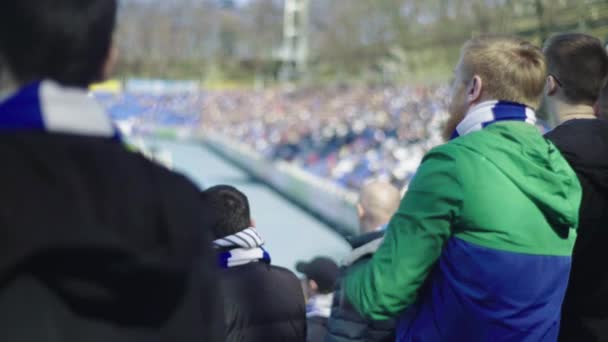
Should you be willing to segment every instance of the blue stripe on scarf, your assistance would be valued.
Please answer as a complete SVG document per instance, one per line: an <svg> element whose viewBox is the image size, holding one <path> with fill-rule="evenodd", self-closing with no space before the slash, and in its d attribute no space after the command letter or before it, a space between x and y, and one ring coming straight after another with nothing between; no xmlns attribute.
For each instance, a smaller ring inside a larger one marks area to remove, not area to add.
<svg viewBox="0 0 608 342"><path fill-rule="evenodd" d="M22 88L16 93L0 104L0 131L10 132L17 131L34 131L47 132L48 130L45 124L44 116L45 116L43 105L41 99L41 88L42 82L35 82L29 84ZM118 129L113 125L113 140L120 142L122 138Z"/></svg>
<svg viewBox="0 0 608 342"><path fill-rule="evenodd" d="M223 269L228 269L229 267L229 261L232 257L232 253L229 251L226 251L218 253L218 266ZM271 259L270 255L264 248L260 247L257 248L260 248L263 252L263 256L261 259L251 260L251 262L262 262L266 264L271 264Z"/></svg>
<svg viewBox="0 0 608 342"><path fill-rule="evenodd" d="M490 124L498 121L513 120L520 121L524 121L527 119L526 112L526 106L517 103L504 101L499 101L492 110L494 114L495 120L492 122L486 123L486 126Z"/></svg>
<svg viewBox="0 0 608 342"><path fill-rule="evenodd" d="M0 105L0 130L10 131L19 130L40 130L45 128L39 95L40 83L36 82L29 85L23 88L16 94L8 99Z"/></svg>
<svg viewBox="0 0 608 342"><path fill-rule="evenodd" d="M218 258L218 266L223 269L227 269L228 267L228 261L231 257L232 255L229 250L225 252L223 252L219 253Z"/></svg>

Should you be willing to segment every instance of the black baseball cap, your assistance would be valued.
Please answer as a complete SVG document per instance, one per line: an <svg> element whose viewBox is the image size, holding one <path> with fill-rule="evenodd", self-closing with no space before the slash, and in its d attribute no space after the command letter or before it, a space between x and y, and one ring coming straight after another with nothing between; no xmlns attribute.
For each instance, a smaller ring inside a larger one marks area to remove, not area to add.
<svg viewBox="0 0 608 342"><path fill-rule="evenodd" d="M339 273L339 267L332 259L325 257L318 257L309 262L298 262L296 265L296 270L306 276L306 278L316 282L321 293L326 293L333 292Z"/></svg>

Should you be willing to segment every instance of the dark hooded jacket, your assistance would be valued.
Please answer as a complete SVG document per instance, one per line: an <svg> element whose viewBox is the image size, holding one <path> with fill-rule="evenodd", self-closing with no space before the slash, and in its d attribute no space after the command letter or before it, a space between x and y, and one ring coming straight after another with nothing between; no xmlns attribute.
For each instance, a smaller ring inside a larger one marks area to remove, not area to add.
<svg viewBox="0 0 608 342"><path fill-rule="evenodd" d="M114 134L111 123L101 108L81 90L66 90L52 83L34 84L0 104L0 155L2 159L0 170L0 306L0 336L3 341L20 342L43 341L49 342L222 341L221 302L218 298L218 281L212 252L206 213L200 203L199 190L185 178L151 162L139 154L129 152ZM46 128L40 127L41 118L45 118Z"/></svg>
<svg viewBox="0 0 608 342"><path fill-rule="evenodd" d="M230 342L260 342L264 341L273 342L305 342L307 333L305 306L303 291L299 280L292 272L286 269L261 262L256 262L221 270L220 279L224 297L225 323L227 334L225 341Z"/></svg>
<svg viewBox="0 0 608 342"><path fill-rule="evenodd" d="M608 121L581 119L566 122L547 134L547 138L556 145L578 175L583 191L577 240L574 249L571 274L564 304L560 332L560 341L608 341L608 268L604 267L604 262L608 257Z"/></svg>
<svg viewBox="0 0 608 342"><path fill-rule="evenodd" d="M337 281L337 288L334 297L331 316L327 325L327 333L326 342L356 342L395 341L396 320L378 321L372 321L364 318L346 301L342 300L343 296L341 286L342 280ZM384 232L373 232L349 239L353 251L345 261L345 265L341 268L341 279L349 272L350 268L368 262L383 240Z"/></svg>

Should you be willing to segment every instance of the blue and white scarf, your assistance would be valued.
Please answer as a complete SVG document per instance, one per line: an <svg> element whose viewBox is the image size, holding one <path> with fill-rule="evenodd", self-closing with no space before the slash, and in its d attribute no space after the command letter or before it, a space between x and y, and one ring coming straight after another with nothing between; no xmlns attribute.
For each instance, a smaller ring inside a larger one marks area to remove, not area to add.
<svg viewBox="0 0 608 342"><path fill-rule="evenodd" d="M267 251L263 248L264 242L260 235L255 228L248 228L238 233L213 241L215 249L227 250L218 254L219 264L220 268L229 268L243 265L255 262L262 262L270 264L271 260L270 256Z"/></svg>
<svg viewBox="0 0 608 342"><path fill-rule="evenodd" d="M467 114L461 123L457 127L451 138L454 139L476 131L482 130L484 128L495 123L503 121L518 121L525 122L532 125L536 124L536 116L534 110L524 105L512 102L500 101L486 101L474 106Z"/></svg>
<svg viewBox="0 0 608 342"><path fill-rule="evenodd" d="M56 133L91 136L111 138L120 141L120 135L103 108L95 99L89 96L85 90L74 88L63 87L52 81L43 81L29 84L3 100L0 104L0 133L7 132L27 131Z"/></svg>
<svg viewBox="0 0 608 342"><path fill-rule="evenodd" d="M333 292L328 294L318 294L309 298L308 302L306 306L306 317L309 318L313 317L317 317L330 318L332 306L333 302L334 294Z"/></svg>

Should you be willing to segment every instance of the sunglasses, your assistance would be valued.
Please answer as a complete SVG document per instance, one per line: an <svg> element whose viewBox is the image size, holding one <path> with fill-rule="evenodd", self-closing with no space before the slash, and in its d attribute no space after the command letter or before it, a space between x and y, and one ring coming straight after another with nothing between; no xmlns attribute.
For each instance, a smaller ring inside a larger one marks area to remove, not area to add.
<svg viewBox="0 0 608 342"><path fill-rule="evenodd" d="M549 74L549 76L551 76L555 81L557 85L561 88L563 88L563 85L559 78L555 75L553 74Z"/></svg>

